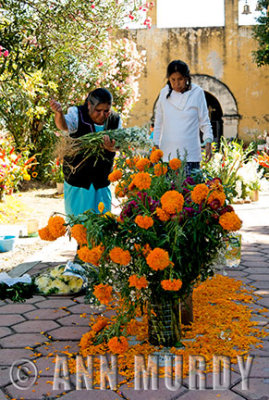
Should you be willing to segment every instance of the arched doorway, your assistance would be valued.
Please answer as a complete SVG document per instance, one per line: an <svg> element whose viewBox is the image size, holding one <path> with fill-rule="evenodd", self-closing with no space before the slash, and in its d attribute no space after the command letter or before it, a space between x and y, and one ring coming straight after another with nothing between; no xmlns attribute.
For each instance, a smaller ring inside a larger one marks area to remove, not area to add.
<svg viewBox="0 0 269 400"><path fill-rule="evenodd" d="M192 81L200 86L204 90L206 95L210 101L216 100L218 103L222 113L221 120L222 118L222 135L226 138L233 138L237 137L238 133L238 122L240 117L238 113L238 109L237 104L235 98L229 88L225 84L213 77L206 75L192 75Z"/></svg>
<svg viewBox="0 0 269 400"><path fill-rule="evenodd" d="M223 119L222 121L223 114L222 109L218 100L210 93L205 91L205 95L209 114L210 119L213 131L214 138L214 142L215 142L219 145L221 137L222 137L223 133Z"/></svg>

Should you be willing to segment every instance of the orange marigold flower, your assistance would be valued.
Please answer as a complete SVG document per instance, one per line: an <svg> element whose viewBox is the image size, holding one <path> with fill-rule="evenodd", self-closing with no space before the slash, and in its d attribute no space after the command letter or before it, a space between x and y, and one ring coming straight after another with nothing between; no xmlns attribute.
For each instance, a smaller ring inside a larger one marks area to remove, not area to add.
<svg viewBox="0 0 269 400"><path fill-rule="evenodd" d="M228 231L236 231L240 229L242 224L242 222L236 214L235 212L227 212L220 216L219 221L220 224L223 228L224 229Z"/></svg>
<svg viewBox="0 0 269 400"><path fill-rule="evenodd" d="M208 205L209 204L213 201L215 200L219 200L220 204L220 206L223 206L225 202L226 197L224 192L222 191L214 190L209 196L207 200Z"/></svg>
<svg viewBox="0 0 269 400"><path fill-rule="evenodd" d="M181 160L177 158L173 158L173 159L169 161L169 165L172 170L176 170L180 168L182 163L181 164Z"/></svg>
<svg viewBox="0 0 269 400"><path fill-rule="evenodd" d="M201 204L206 198L209 192L209 188L204 184L199 184L197 185L196 185L191 193L191 197L193 202L197 204Z"/></svg>
<svg viewBox="0 0 269 400"><path fill-rule="evenodd" d="M149 159L145 158L141 158L141 159L137 161L136 166L135 164L136 168L140 171L143 171L151 165L149 164L151 164Z"/></svg>
<svg viewBox="0 0 269 400"><path fill-rule="evenodd" d="M160 248L154 248L149 254L146 259L146 261L150 268L157 271L158 270L162 270L169 266L171 262L170 263L169 255L167 251Z"/></svg>
<svg viewBox="0 0 269 400"><path fill-rule="evenodd" d="M115 354L122 354L128 350L129 345L127 340L126 337L122 336L118 337L114 337L109 340L107 344L110 351Z"/></svg>
<svg viewBox="0 0 269 400"><path fill-rule="evenodd" d="M75 225L71 227L71 237L72 237L77 241L79 245L87 244L87 231L85 227L81 224L75 224Z"/></svg>
<svg viewBox="0 0 269 400"><path fill-rule="evenodd" d="M45 227L38 230L39 237L43 240L49 241L53 241L57 239L51 234L51 233L48 227L48 226Z"/></svg>
<svg viewBox="0 0 269 400"><path fill-rule="evenodd" d="M147 244L149 243L145 244L142 251L145 258L149 253L150 253L152 249L151 248L149 244Z"/></svg>
<svg viewBox="0 0 269 400"><path fill-rule="evenodd" d="M152 151L150 157L150 161L153 163L158 163L159 161L163 156L163 151L159 149Z"/></svg>
<svg viewBox="0 0 269 400"><path fill-rule="evenodd" d="M58 238L65 235L66 231L66 226L64 226L65 222L64 218L60 216L52 216L54 217L50 217L48 221L48 228L51 234L56 238Z"/></svg>
<svg viewBox="0 0 269 400"><path fill-rule="evenodd" d="M129 277L129 287L134 287L138 289L139 290L143 288L147 288L148 284L148 282L146 278L144 277L140 277L140 278L136 275L134 274Z"/></svg>
<svg viewBox="0 0 269 400"><path fill-rule="evenodd" d="M154 167L154 174L157 176L165 175L168 169L167 166L166 166L162 164L156 164Z"/></svg>
<svg viewBox="0 0 269 400"><path fill-rule="evenodd" d="M108 176L108 178L110 182L114 182L120 180L122 177L122 172L119 170L115 169L115 170L111 172Z"/></svg>
<svg viewBox="0 0 269 400"><path fill-rule="evenodd" d="M87 263L90 263L97 266L103 253L103 248L101 245L97 245L99 246L94 247L91 249L90 249L86 246L81 247L77 252L79 258L83 261Z"/></svg>
<svg viewBox="0 0 269 400"><path fill-rule="evenodd" d="M118 264L125 266L129 264L131 260L131 256L128 250L123 250L122 248L118 247L114 247L109 253L109 255L112 261Z"/></svg>
<svg viewBox="0 0 269 400"><path fill-rule="evenodd" d="M135 185L132 180L131 182L128 186L128 190L131 191L133 191L136 186Z"/></svg>
<svg viewBox="0 0 269 400"><path fill-rule="evenodd" d="M126 161L125 161L129 168L134 168L135 164L138 162L139 158L140 157L136 156L131 159L126 159Z"/></svg>
<svg viewBox="0 0 269 400"><path fill-rule="evenodd" d="M179 291L182 286L182 281L180 279L176 279L172 280L168 279L170 280L162 280L161 283L162 288L167 291Z"/></svg>
<svg viewBox="0 0 269 400"><path fill-rule="evenodd" d="M103 329L103 328L107 326L109 319L105 317L100 316L96 319L98 320L92 325L91 329L96 333L97 333Z"/></svg>
<svg viewBox="0 0 269 400"><path fill-rule="evenodd" d="M148 216L137 215L135 219L135 222L139 227L147 230L149 228L153 226L154 222L152 218Z"/></svg>
<svg viewBox="0 0 269 400"><path fill-rule="evenodd" d="M150 188L151 182L151 178L149 174L145 172L140 172L136 174L133 180L133 184L141 190Z"/></svg>
<svg viewBox="0 0 269 400"><path fill-rule="evenodd" d="M94 286L94 290L93 293L94 295L100 302L102 304L108 305L112 298L112 288L110 285L106 284L101 284Z"/></svg>
<svg viewBox="0 0 269 400"><path fill-rule="evenodd" d="M174 214L181 211L183 207L184 202L184 198L182 194L175 190L171 190L164 193L164 194L161 198L162 209L168 213L170 214Z"/></svg>
<svg viewBox="0 0 269 400"><path fill-rule="evenodd" d="M135 242L134 247L134 249L138 252L142 251L141 250L141 245L140 244L136 244Z"/></svg>
<svg viewBox="0 0 269 400"><path fill-rule="evenodd" d="M95 335L94 332L90 331L91 332L85 332L87 333L83 334L80 340L79 347L80 345L81 350L84 350L88 348L92 343L92 339L93 339Z"/></svg>
<svg viewBox="0 0 269 400"><path fill-rule="evenodd" d="M163 222L168 221L170 218L170 214L163 210L162 208L158 207L156 209L156 213L159 219Z"/></svg>
<svg viewBox="0 0 269 400"><path fill-rule="evenodd" d="M125 193L124 188L125 190L124 182L120 182L122 183L117 184L115 188L115 196L121 198L125 196Z"/></svg>
<svg viewBox="0 0 269 400"><path fill-rule="evenodd" d="M220 179L219 178L216 178L212 179L209 183L209 187L212 191L213 190L223 191L223 186Z"/></svg>

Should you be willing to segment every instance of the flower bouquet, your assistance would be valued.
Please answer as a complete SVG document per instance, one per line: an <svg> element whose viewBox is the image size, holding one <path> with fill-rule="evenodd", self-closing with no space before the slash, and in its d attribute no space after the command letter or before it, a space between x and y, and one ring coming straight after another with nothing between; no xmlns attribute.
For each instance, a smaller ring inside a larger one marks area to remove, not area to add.
<svg viewBox="0 0 269 400"><path fill-rule="evenodd" d="M78 138L73 138L70 136L63 136L59 142L56 152L59 157L62 158L66 156L72 159L79 154L83 154L83 162L89 157L93 155L97 158L105 158L105 150L103 146L103 139L104 135L108 135L111 140L115 139L115 148L120 151L126 154L132 154L135 150L144 149L149 150L152 145L147 128L132 127L130 128L125 128L96 132L92 132Z"/></svg>
<svg viewBox="0 0 269 400"><path fill-rule="evenodd" d="M194 284L214 274L214 263L220 251L224 246L223 237L230 232L240 229L241 221L227 201L225 187L218 178L204 181L201 174L186 178L184 171L185 161L175 158L166 163L162 161L162 151L153 149L149 157L119 158L114 170L109 176L110 182L118 182L114 192L122 199L120 216L108 212L103 214L104 204L99 204L99 215L90 210L76 217L68 216L68 223L71 227L71 236L75 238L80 246L78 256L85 263L89 263L99 268L99 283L94 286L93 293L101 304L109 304L114 293L120 303L116 322L107 326L94 338L95 342L108 341L115 337L121 338L127 334L127 325L136 315L138 309L148 314L149 341L154 344L163 345L175 345L180 343L180 327L179 300L184 303L191 292ZM53 227L59 233L65 224L51 220L48 225Z"/></svg>
<svg viewBox="0 0 269 400"><path fill-rule="evenodd" d="M49 269L43 273L38 275L35 279L35 284L39 293L46 295L63 295L76 294L80 292L83 286L83 275L79 277L79 274L75 273L70 274L70 270L66 272L66 265L59 265L59 266Z"/></svg>

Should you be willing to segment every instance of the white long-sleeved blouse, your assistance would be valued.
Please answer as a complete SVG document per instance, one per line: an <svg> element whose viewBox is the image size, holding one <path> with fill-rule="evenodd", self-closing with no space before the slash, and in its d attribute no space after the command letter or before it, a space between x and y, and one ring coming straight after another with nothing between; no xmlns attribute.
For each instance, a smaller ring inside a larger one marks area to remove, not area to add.
<svg viewBox="0 0 269 400"><path fill-rule="evenodd" d="M201 161L200 129L203 133L204 142L212 142L213 138L212 127L210 121L205 97L203 89L197 85L192 83L191 89L181 94L173 90L168 100L166 97L169 91L168 84L161 90L159 98L156 105L153 142L164 152L163 161L177 157L177 149L182 159L186 150L188 162L197 162Z"/></svg>

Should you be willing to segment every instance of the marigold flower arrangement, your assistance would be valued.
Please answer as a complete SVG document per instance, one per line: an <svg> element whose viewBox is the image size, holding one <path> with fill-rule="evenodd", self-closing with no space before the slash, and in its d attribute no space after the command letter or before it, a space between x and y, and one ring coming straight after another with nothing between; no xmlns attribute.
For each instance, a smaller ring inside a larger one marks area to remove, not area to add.
<svg viewBox="0 0 269 400"><path fill-rule="evenodd" d="M87 232L88 244L82 244L78 254L82 261L98 265L100 283L94 287L94 294L102 304L108 304L116 294L123 302L123 307L119 307L118 321L114 326L110 324L101 331L107 342L111 338L125 336L126 324L134 317L136 308L147 309L149 321L149 331L155 332L157 336L156 343L165 345L178 343L180 339L178 300L184 301L191 291L195 283L206 279L214 274L214 263L220 251L224 246L223 239L229 232L240 229L241 221L228 203L225 193L226 188L218 178L206 180L201 173L186 178L184 170L185 160L174 159L167 163L162 161L162 152L153 148L149 156L134 159L119 157L114 169L122 173L112 173L111 179L114 183L117 178L116 195L122 198L120 215L106 214L97 214L90 210L76 217L69 216L69 224L74 228L77 224L84 226ZM157 318L165 311L159 307L169 302L171 320L176 332L171 341L167 340L162 328L162 322ZM88 254L99 254L96 259ZM161 170L162 174L156 174L156 170ZM123 344L119 338L118 345ZM89 259L84 258L87 253Z"/></svg>

